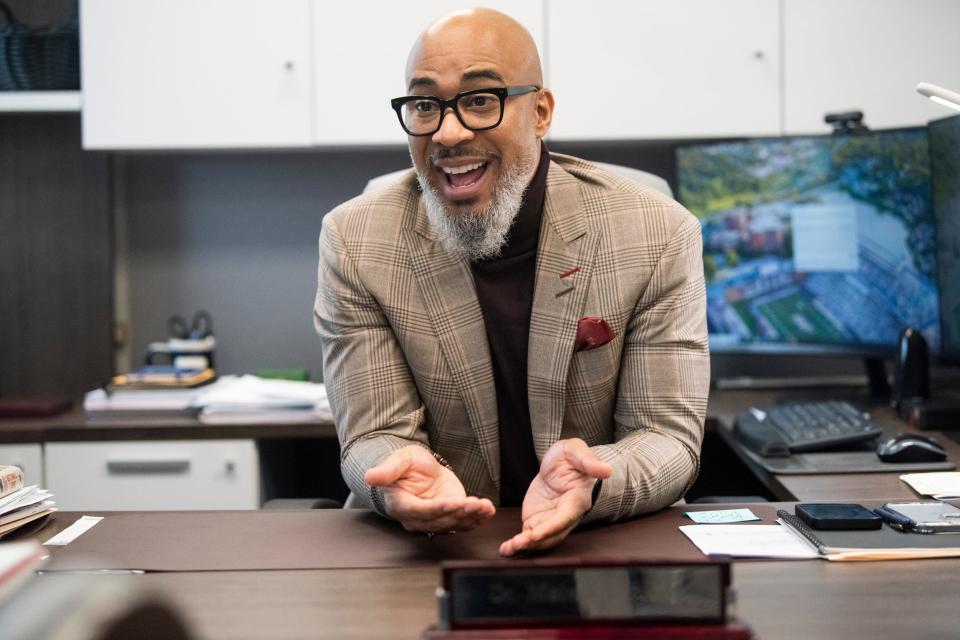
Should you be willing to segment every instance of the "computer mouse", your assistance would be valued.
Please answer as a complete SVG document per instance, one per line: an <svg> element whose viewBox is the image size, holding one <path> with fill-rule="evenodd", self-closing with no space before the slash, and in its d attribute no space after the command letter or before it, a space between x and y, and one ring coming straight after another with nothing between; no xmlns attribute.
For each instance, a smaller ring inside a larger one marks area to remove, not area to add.
<svg viewBox="0 0 960 640"><path fill-rule="evenodd" d="M886 462L938 462L946 460L946 451L939 443L931 438L916 434L905 434L901 433L880 444L877 449L877 454L880 460Z"/></svg>

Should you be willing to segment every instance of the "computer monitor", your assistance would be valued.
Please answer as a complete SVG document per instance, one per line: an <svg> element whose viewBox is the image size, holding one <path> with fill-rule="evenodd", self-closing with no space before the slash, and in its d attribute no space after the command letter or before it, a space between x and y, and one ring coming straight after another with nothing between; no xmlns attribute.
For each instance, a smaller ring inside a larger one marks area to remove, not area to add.
<svg viewBox="0 0 960 640"><path fill-rule="evenodd" d="M787 353L855 354L867 356L892 356L902 329L909 325L922 332L934 352L940 342L934 223L931 202L927 128L910 128L851 135L796 136L680 146L677 152L678 199L699 218L702 224L710 342L712 350Z"/></svg>
<svg viewBox="0 0 960 640"><path fill-rule="evenodd" d="M933 207L937 223L938 266L942 336L941 356L945 363L960 365L960 114L928 123Z"/></svg>

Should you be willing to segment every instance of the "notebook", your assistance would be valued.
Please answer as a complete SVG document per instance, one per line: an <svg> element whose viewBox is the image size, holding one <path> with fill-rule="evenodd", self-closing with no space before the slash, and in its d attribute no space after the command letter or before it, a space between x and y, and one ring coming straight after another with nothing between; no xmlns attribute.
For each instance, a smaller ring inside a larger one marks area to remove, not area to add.
<svg viewBox="0 0 960 640"><path fill-rule="evenodd" d="M812 530L796 516L782 509L777 512L780 522L793 532L806 540L815 547L821 556L832 561L862 561L927 558L960 557L960 534L929 534L911 533L898 531L885 524L881 529L869 531L837 530Z"/></svg>

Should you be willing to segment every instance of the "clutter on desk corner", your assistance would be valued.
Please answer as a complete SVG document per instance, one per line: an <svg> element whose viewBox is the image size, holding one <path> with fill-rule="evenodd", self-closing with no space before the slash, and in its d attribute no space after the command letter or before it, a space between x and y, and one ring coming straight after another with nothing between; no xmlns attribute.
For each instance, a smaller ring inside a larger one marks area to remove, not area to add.
<svg viewBox="0 0 960 640"><path fill-rule="evenodd" d="M52 500L53 494L35 485L29 486L22 486L22 474L19 481L15 481L11 486L19 484L19 488L14 489L0 497L0 538L9 533L16 530L25 525L45 517L56 510L56 503ZM2 467L4 475L10 472L5 471L9 467ZM4 484L6 490L6 480Z"/></svg>
<svg viewBox="0 0 960 640"><path fill-rule="evenodd" d="M925 534L950 533L960 533L960 509L948 503L934 500L927 501L903 501L887 503L873 510L881 519L893 528L905 532Z"/></svg>
<svg viewBox="0 0 960 640"><path fill-rule="evenodd" d="M913 519L904 510L919 518L926 517L928 506L920 507L918 511L910 511L906 505L915 503L889 503L873 511L884 520L884 526L874 530L850 529L845 530L829 529L813 530L797 516L781 509L777 513L779 522L787 529L816 549L819 557L831 561L868 561L960 557L960 541L955 535L928 535L934 531L897 523L891 515L896 511L897 516L907 519ZM937 503L937 514L948 508L960 514L960 510L944 503ZM943 527L960 526L944 521ZM919 525L922 521L914 519L914 523Z"/></svg>

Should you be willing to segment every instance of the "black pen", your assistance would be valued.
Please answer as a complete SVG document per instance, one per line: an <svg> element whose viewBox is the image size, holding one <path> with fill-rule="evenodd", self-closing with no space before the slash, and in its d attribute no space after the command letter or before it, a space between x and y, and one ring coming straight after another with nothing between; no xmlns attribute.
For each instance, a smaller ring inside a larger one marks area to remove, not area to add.
<svg viewBox="0 0 960 640"><path fill-rule="evenodd" d="M913 530L916 524L912 519L882 506L873 509L874 513L880 517L885 522L894 528L903 531L909 531Z"/></svg>

